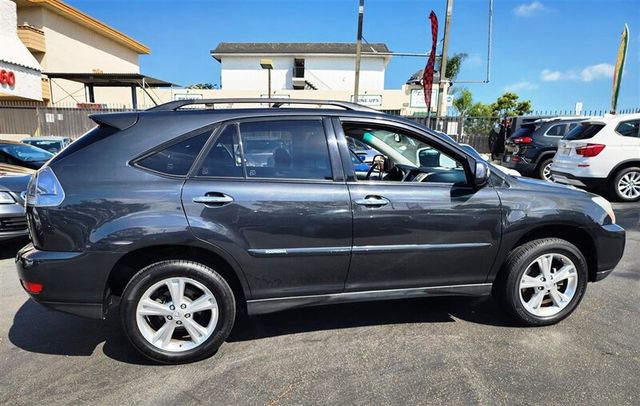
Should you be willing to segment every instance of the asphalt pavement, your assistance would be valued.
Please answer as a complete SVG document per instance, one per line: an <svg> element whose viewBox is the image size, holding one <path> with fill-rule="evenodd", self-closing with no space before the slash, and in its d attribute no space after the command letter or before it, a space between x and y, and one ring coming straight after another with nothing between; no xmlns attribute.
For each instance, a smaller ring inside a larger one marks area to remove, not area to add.
<svg viewBox="0 0 640 406"><path fill-rule="evenodd" d="M51 311L29 300L19 285L12 258L24 241L3 245L0 254L0 404L186 404L252 405L257 404L492 404L640 404L640 204L616 204L617 222L627 229L627 247L622 261L610 278L588 286L586 296L574 314L557 325L541 328L516 327L491 298L440 298L340 305L295 310L240 320L229 339L212 358L193 364L176 366L156 366L137 354L128 344L115 317L99 322Z"/></svg>

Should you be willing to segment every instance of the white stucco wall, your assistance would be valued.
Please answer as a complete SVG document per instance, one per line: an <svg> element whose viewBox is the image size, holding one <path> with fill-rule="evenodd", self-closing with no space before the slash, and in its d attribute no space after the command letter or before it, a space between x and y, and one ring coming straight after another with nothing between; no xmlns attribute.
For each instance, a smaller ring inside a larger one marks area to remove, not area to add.
<svg viewBox="0 0 640 406"><path fill-rule="evenodd" d="M25 98L35 100L41 100L41 79L40 66L38 62L31 54L20 40L17 34L17 21L16 4L8 0L0 0L0 70L9 71L15 78L15 82L10 86L8 83L0 84L0 95L4 96Z"/></svg>
<svg viewBox="0 0 640 406"><path fill-rule="evenodd" d="M350 56L307 55L292 56L223 56L221 63L221 85L223 89L232 90L248 90L267 89L267 72L260 68L260 58L270 58L273 62L274 68L272 72L272 90L293 89L292 79L294 62L295 58L305 58L305 79L321 90L330 90L345 91L352 90L354 86L354 74L355 58ZM385 65L384 58L363 57L361 62L360 89L364 91L378 91L384 89L384 81Z"/></svg>

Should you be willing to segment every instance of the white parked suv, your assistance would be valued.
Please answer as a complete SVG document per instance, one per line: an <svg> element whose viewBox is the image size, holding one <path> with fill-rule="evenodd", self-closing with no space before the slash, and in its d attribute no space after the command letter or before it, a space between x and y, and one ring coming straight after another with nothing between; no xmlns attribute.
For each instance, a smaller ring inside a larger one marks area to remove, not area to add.
<svg viewBox="0 0 640 406"><path fill-rule="evenodd" d="M607 190L611 196L623 201L635 201L640 200L640 113L616 116L611 115L583 122L568 133L559 143L551 168L552 175L555 182L596 190Z"/></svg>

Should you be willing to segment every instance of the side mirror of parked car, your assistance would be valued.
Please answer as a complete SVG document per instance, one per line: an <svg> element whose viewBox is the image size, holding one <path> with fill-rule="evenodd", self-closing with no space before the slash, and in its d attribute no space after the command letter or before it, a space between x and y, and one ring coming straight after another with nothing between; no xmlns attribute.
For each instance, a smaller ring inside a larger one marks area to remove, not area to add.
<svg viewBox="0 0 640 406"><path fill-rule="evenodd" d="M487 162L480 161L476 161L475 165L474 178L473 182L475 186L480 187L485 186L488 182L490 175L490 168Z"/></svg>

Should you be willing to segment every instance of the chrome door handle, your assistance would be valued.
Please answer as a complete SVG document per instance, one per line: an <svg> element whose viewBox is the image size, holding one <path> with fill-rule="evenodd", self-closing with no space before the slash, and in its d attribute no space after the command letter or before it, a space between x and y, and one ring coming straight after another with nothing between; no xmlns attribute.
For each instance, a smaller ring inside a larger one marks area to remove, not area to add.
<svg viewBox="0 0 640 406"><path fill-rule="evenodd" d="M389 204L389 200L383 197L377 196L366 196L365 198L356 200L355 203L358 205L373 207L379 206L383 206Z"/></svg>
<svg viewBox="0 0 640 406"><path fill-rule="evenodd" d="M201 203L207 205L220 205L230 203L235 200L230 196L221 193L215 195L209 194L202 196L195 197L192 199L194 203Z"/></svg>

